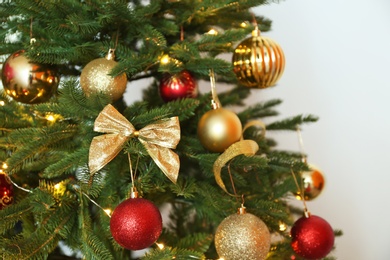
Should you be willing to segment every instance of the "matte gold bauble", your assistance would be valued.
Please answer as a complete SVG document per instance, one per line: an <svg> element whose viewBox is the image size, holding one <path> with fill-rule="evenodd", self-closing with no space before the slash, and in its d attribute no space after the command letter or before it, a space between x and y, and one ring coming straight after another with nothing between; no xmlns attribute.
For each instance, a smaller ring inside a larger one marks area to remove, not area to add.
<svg viewBox="0 0 390 260"><path fill-rule="evenodd" d="M208 150L212 152L222 152L234 143L240 140L242 133L242 125L237 115L230 111L223 108L218 108L209 111L204 114L201 118L198 124L197 133L200 141L203 146Z"/></svg>
<svg viewBox="0 0 390 260"><path fill-rule="evenodd" d="M285 59L283 51L279 45L271 39L266 37L260 36L260 31L257 29L253 31L252 36L242 41L236 48L234 52L232 62L233 62L234 72L241 83L247 87L256 88L266 88L275 85L283 73L285 65Z"/></svg>
<svg viewBox="0 0 390 260"><path fill-rule="evenodd" d="M56 70L53 66L42 64L33 63L24 55L25 51L21 50L10 55L4 63L2 69L2 82L5 93L16 101L27 104L34 104L48 101L56 92L59 82L59 76Z"/></svg>
<svg viewBox="0 0 390 260"><path fill-rule="evenodd" d="M119 75L114 77L109 75L112 70L117 64L112 53L110 53L104 58L100 58L93 60L86 65L82 71L80 77L80 84L84 92L87 96L98 93L102 93L109 96L112 101L116 101L122 97L126 89L127 83L127 77L125 73Z"/></svg>
<svg viewBox="0 0 390 260"><path fill-rule="evenodd" d="M230 215L221 222L216 231L215 236L215 246L219 257L225 260L241 260L245 259L258 260L262 260L266 258L270 248L271 237L268 228L262 220L253 214L242 212L241 213Z"/></svg>
<svg viewBox="0 0 390 260"><path fill-rule="evenodd" d="M323 189L325 184L325 179L322 172L317 168L311 165L310 168L312 169L309 171L305 171L301 173L301 177L303 184L304 194L304 198L307 202L308 201L312 200L319 196ZM299 192L295 193L297 199L301 200L303 195Z"/></svg>

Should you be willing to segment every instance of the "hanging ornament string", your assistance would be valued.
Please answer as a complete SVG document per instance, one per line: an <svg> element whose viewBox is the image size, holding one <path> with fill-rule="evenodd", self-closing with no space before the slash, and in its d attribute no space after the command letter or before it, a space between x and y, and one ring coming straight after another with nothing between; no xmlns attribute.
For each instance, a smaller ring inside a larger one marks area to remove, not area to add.
<svg viewBox="0 0 390 260"><path fill-rule="evenodd" d="M233 196L235 196L228 192L224 183L221 177L221 170L226 164L229 161L235 157L239 155L242 155L251 156L255 155L259 148L258 144L255 141L251 140L242 140L233 144L224 151L217 159L214 163L213 168L214 176L217 183L225 192Z"/></svg>
<svg viewBox="0 0 390 260"><path fill-rule="evenodd" d="M132 184L131 185L130 196L128 197L133 198L138 198L138 192L135 186L135 182L136 174L138 166L139 157L138 155L136 166L134 171L133 173L131 158L130 153L128 153L129 166L130 170L131 180Z"/></svg>
<svg viewBox="0 0 390 260"><path fill-rule="evenodd" d="M305 152L303 139L302 137L301 130L299 125L297 125L296 128L298 139L299 146L301 155L302 157L302 161L305 163L307 163L307 157Z"/></svg>
<svg viewBox="0 0 390 260"><path fill-rule="evenodd" d="M101 169L112 160L113 160L122 149L123 145L131 138L138 138L156 164L173 183L176 183L180 166L179 156L170 149L175 149L180 140L180 126L178 117L173 117L160 120L147 126L137 131L132 124L109 103L101 112L96 119L94 125L94 131L105 134L94 137L90 145L89 158L89 167L91 176Z"/></svg>
<svg viewBox="0 0 390 260"><path fill-rule="evenodd" d="M304 188L299 185L298 181L294 172L292 168L291 169L291 173L293 178L298 191L301 195L301 198L303 203L304 209L304 213L306 217L309 217L310 215L310 213L307 206L304 193Z"/></svg>
<svg viewBox="0 0 390 260"><path fill-rule="evenodd" d="M35 37L34 39L33 36L33 17L31 17L30 20L30 45L34 44L36 41Z"/></svg>
<svg viewBox="0 0 390 260"><path fill-rule="evenodd" d="M221 175L221 169L225 166L227 162L240 155L251 156L255 155L259 149L258 145L255 141L251 140L244 140L242 135L241 140L233 144L226 149L217 159L214 163L213 168L214 176L218 185L226 192L230 194L227 190L222 180ZM266 131L266 126L262 121L258 120L254 120L249 122L244 126L242 134L244 134L245 130L251 127L256 126L260 127L262 130L261 135L264 139ZM228 170L230 166L229 163Z"/></svg>
<svg viewBox="0 0 390 260"><path fill-rule="evenodd" d="M214 70L212 69L210 69L209 72L211 88L211 94L212 96L211 105L213 109L217 109L222 107L222 106L219 100L216 89L215 77Z"/></svg>
<svg viewBox="0 0 390 260"><path fill-rule="evenodd" d="M227 167L229 175L230 180L234 194L235 199L236 197L237 202L239 202L238 197L240 197L237 193L234 182L230 167L230 165L232 161L233 160L231 160L228 165ZM244 194L241 195L242 200L241 207L243 207L244 203Z"/></svg>

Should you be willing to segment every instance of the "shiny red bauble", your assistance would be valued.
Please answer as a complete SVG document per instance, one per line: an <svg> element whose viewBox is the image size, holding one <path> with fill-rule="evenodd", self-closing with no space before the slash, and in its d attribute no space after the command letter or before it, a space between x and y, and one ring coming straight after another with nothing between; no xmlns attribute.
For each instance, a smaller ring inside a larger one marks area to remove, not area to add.
<svg viewBox="0 0 390 260"><path fill-rule="evenodd" d="M161 98L166 102L183 98L193 98L197 97L198 93L198 87L197 82L193 75L187 70L185 70L173 75L168 73L164 73L160 81L159 90Z"/></svg>
<svg viewBox="0 0 390 260"><path fill-rule="evenodd" d="M11 204L13 201L13 186L9 178L6 174L2 173L0 173L0 209L2 209L7 206Z"/></svg>
<svg viewBox="0 0 390 260"><path fill-rule="evenodd" d="M334 243L334 233L332 228L328 222L322 218L314 215L307 217L305 216L297 220L294 224L291 230L291 236L292 240L291 245L296 254L307 259L320 259L324 257L332 250Z"/></svg>
<svg viewBox="0 0 390 260"><path fill-rule="evenodd" d="M118 244L127 249L132 250L138 250L146 248L152 245L159 237L162 231L162 218L159 210L151 201L141 198L130 198L119 204L114 210L110 220L110 230L113 237Z"/></svg>

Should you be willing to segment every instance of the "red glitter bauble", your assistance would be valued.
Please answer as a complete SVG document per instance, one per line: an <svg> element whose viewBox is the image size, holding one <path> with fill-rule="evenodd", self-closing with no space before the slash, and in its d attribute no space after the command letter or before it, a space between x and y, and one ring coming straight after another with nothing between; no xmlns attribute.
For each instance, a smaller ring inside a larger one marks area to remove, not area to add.
<svg viewBox="0 0 390 260"><path fill-rule="evenodd" d="M0 173L0 209L2 209L13 202L13 186L9 178L6 174L2 173Z"/></svg>
<svg viewBox="0 0 390 260"><path fill-rule="evenodd" d="M197 97L198 93L198 88L197 81L189 71L184 70L179 73L173 75L166 73L161 77L159 89L161 98L166 102L178 99L185 98L193 98Z"/></svg>
<svg viewBox="0 0 390 260"><path fill-rule="evenodd" d="M117 206L113 212L110 221L110 230L115 241L123 247L130 250L138 250L146 248L152 245L159 237L162 231L162 218L159 210L151 201L141 198L132 198L124 201Z"/></svg>
<svg viewBox="0 0 390 260"><path fill-rule="evenodd" d="M292 240L291 245L296 254L307 259L319 259L324 257L331 251L334 244L334 233L332 228L328 222L322 218L314 215L307 217L303 217L297 220L294 224L291 230L291 234Z"/></svg>

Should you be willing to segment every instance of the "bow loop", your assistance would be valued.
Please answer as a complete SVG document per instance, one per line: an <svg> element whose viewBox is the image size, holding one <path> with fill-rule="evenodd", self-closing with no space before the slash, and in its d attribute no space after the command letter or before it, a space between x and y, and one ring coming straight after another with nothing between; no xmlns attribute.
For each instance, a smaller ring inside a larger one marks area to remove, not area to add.
<svg viewBox="0 0 390 260"><path fill-rule="evenodd" d="M105 134L94 137L91 143L89 154L89 165L90 173L94 174L111 161L121 151L124 144L132 137L137 137L144 146L151 157L157 165L172 182L176 183L180 166L179 156L170 149L175 149L180 140L180 125L177 117L173 117L160 120L145 127L137 131L132 124L111 105L109 104L102 110L96 119L94 125L94 131L100 132Z"/></svg>

